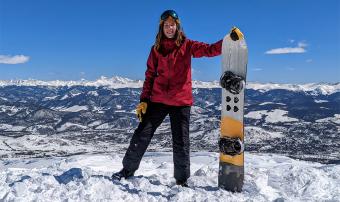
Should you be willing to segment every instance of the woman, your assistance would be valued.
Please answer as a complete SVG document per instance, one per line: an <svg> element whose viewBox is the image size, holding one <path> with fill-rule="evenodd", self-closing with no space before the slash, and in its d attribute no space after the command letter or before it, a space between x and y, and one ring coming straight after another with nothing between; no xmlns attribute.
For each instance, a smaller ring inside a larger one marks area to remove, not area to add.
<svg viewBox="0 0 340 202"><path fill-rule="evenodd" d="M222 40L211 45L187 39L181 27L180 21L176 12L172 10L166 10L161 16L158 32L155 43L151 50L147 63L147 68L139 105L136 110L140 123L134 133L127 151L123 160L123 169L119 172L113 174L111 178L120 180L122 177L127 178L131 177L138 168L141 160L153 136L154 132L168 114L170 117L173 145L174 177L177 185L187 186L187 180L190 176L189 131L190 109L193 103L191 73L191 57L213 57L221 54ZM233 28L231 35L236 41L242 34L237 28Z"/></svg>

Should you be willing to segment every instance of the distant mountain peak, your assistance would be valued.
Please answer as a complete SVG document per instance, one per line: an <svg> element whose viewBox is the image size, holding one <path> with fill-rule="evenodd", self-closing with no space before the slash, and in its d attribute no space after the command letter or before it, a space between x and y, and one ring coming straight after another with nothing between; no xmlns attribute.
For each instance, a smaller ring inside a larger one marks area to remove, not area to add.
<svg viewBox="0 0 340 202"><path fill-rule="evenodd" d="M64 81L60 80L46 81L32 79L24 80L0 80L0 86L8 86L12 85L17 86L50 86L54 87L63 86L74 86L78 85L83 86L106 86L112 88L142 88L143 84L143 80L135 80L123 77L118 76L114 76L110 78L104 76L100 76L97 80L91 81L83 79L76 81ZM251 89L258 90L264 92L271 90L278 89L293 91L299 91L312 93L317 94L321 94L328 95L333 93L340 92L340 82L336 83L317 83L295 84L264 83L254 82L247 82L247 89ZM219 81L201 81L193 80L192 82L193 88L220 88Z"/></svg>

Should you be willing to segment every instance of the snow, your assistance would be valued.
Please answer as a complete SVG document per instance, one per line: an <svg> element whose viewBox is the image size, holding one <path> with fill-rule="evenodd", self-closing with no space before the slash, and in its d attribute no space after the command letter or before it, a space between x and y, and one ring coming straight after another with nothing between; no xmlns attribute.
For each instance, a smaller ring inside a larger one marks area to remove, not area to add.
<svg viewBox="0 0 340 202"><path fill-rule="evenodd" d="M107 123L103 123L105 124L102 124L96 127L95 129L101 129L99 130L109 129L110 127L111 126Z"/></svg>
<svg viewBox="0 0 340 202"><path fill-rule="evenodd" d="M66 157L54 157L41 159L37 158L31 159L0 159L0 201L126 201L276 201L338 201L340 197L340 165L331 165L294 160L290 158L272 154L257 154L245 153L245 179L242 193L232 193L218 188L217 180L219 153L203 152L191 153L191 176L188 181L189 188L185 188L175 185L173 173L172 153L164 152L147 152L144 157L139 169L132 178L112 182L108 178L112 173L121 169L122 154L81 155Z"/></svg>
<svg viewBox="0 0 340 202"><path fill-rule="evenodd" d="M94 81L89 81L84 79L76 81L62 81L58 80L50 81L32 80L34 79L24 80L0 80L0 87L12 85L23 86L55 86L53 87L62 86L74 86L78 85L85 86L93 86L97 87L102 86L106 86L113 89L124 88L142 88L144 81L140 80L134 80L117 76L113 76L112 78L101 76L100 78ZM336 83L332 84L328 83L318 83L296 84L289 84L269 83L247 82L247 89L251 89L258 90L264 92L274 89L281 89L285 90L303 92L307 92L314 95L322 94L323 95L329 95L335 93L340 92L340 83ZM197 81L193 80L192 83L193 88L220 88L219 81ZM96 95L95 90L92 95ZM77 94L72 95L76 96ZM67 97L63 98L66 99Z"/></svg>
<svg viewBox="0 0 340 202"><path fill-rule="evenodd" d="M340 92L340 83L331 84L325 83L317 83L297 84L285 84L269 83L261 84L263 83L248 82L247 84L247 88L250 89L258 90L262 92L264 92L275 89L289 90L290 91L311 92L311 94L316 95L320 94L325 95L329 95L338 92Z"/></svg>
<svg viewBox="0 0 340 202"><path fill-rule="evenodd" d="M89 91L87 94L89 95L98 96L98 93L95 91Z"/></svg>
<svg viewBox="0 0 340 202"><path fill-rule="evenodd" d="M0 105L0 112L5 112L9 115L13 115L17 113L19 111L25 109L21 107L12 106L2 105Z"/></svg>
<svg viewBox="0 0 340 202"><path fill-rule="evenodd" d="M63 96L60 100L64 100L68 98L69 96L67 94Z"/></svg>
<svg viewBox="0 0 340 202"><path fill-rule="evenodd" d="M66 108L52 108L52 109L60 111L73 112L78 112L84 110L88 110L88 106L84 106L74 105L74 106Z"/></svg>
<svg viewBox="0 0 340 202"><path fill-rule="evenodd" d="M103 122L101 120L97 120L97 121L92 122L87 125L90 127L97 126L101 124Z"/></svg>
<svg viewBox="0 0 340 202"><path fill-rule="evenodd" d="M24 126L15 126L8 124L0 124L0 130L11 131L21 131L27 127Z"/></svg>
<svg viewBox="0 0 340 202"><path fill-rule="evenodd" d="M63 81L59 80L49 81L45 81L32 79L26 80L0 80L0 86L7 86L11 85L24 86L52 86L56 87L61 86L79 86L77 85L86 86L108 86L112 88L141 88L143 85L143 81L139 80L132 80L130 79L117 76L113 76L112 78L108 78L104 76L101 76L100 78L94 81L89 81L84 79L77 81Z"/></svg>
<svg viewBox="0 0 340 202"><path fill-rule="evenodd" d="M207 110L205 109L204 109L198 106L192 106L191 109L191 114L202 114Z"/></svg>
<svg viewBox="0 0 340 202"><path fill-rule="evenodd" d="M268 112L266 117L265 120L267 122L273 123L282 122L293 122L298 121L298 119L289 117L287 116L288 112L288 111L277 109L276 109Z"/></svg>
<svg viewBox="0 0 340 202"><path fill-rule="evenodd" d="M69 139L63 137L59 134L49 136L36 134L32 134L19 137L10 137L0 136L0 159L4 158L13 157L21 157L21 153L24 154L31 153L31 158L38 156L40 157L45 156L51 156L70 155L83 152L90 153L101 152L108 151L108 144L102 143L100 145L92 144L89 142L84 143L83 141L75 140L70 141ZM27 154L22 156L27 157ZM74 134L69 133L70 135Z"/></svg>
<svg viewBox="0 0 340 202"><path fill-rule="evenodd" d="M246 118L257 119L261 119L264 115L266 123L267 122L273 123L284 122L294 122L298 121L298 119L290 117L287 116L288 112L288 111L283 110L279 109L273 109L275 110L266 111L268 110L252 111L250 112L245 115Z"/></svg>
<svg viewBox="0 0 340 202"><path fill-rule="evenodd" d="M275 138L282 138L284 137L283 132L268 131L262 128L258 127L251 126L247 126L246 128L245 126L245 131L247 132L245 138L247 142L247 144L252 143L260 143L264 141L265 140L270 140L274 141Z"/></svg>
<svg viewBox="0 0 340 202"><path fill-rule="evenodd" d="M59 96L53 96L49 97L45 97L43 100L45 101L50 100L52 100L58 97Z"/></svg>
<svg viewBox="0 0 340 202"><path fill-rule="evenodd" d="M38 124L36 125L30 126L26 128L26 131L36 132L40 129L49 129L53 130L53 126L46 125L42 125Z"/></svg>
<svg viewBox="0 0 340 202"><path fill-rule="evenodd" d="M268 102L264 102L258 105L260 105L274 104L279 105L283 105L283 106L287 104L281 103Z"/></svg>
<svg viewBox="0 0 340 202"><path fill-rule="evenodd" d="M329 121L334 123L336 124L340 124L340 114L334 114L334 116L332 117L325 118L323 119L319 119L315 121L317 122L329 122Z"/></svg>
<svg viewBox="0 0 340 202"><path fill-rule="evenodd" d="M192 81L192 84L193 88L220 88L220 86L219 81L203 82L205 81Z"/></svg>
<svg viewBox="0 0 340 202"><path fill-rule="evenodd" d="M68 122L62 125L58 128L57 127L57 131L62 132L60 131L64 131L72 127L73 128L77 128L78 130L82 129L86 129L87 127L83 125L72 123Z"/></svg>
<svg viewBox="0 0 340 202"><path fill-rule="evenodd" d="M329 102L327 100L314 100L315 103L322 103Z"/></svg>
<svg viewBox="0 0 340 202"><path fill-rule="evenodd" d="M0 124L0 130L10 130L13 126L8 124Z"/></svg>
<svg viewBox="0 0 340 202"><path fill-rule="evenodd" d="M259 111L252 111L245 115L244 117L246 118L257 119L261 119L263 115L266 115L267 114L267 110L261 110Z"/></svg>
<svg viewBox="0 0 340 202"><path fill-rule="evenodd" d="M125 114L126 110L115 110L115 113L123 113L124 112Z"/></svg>

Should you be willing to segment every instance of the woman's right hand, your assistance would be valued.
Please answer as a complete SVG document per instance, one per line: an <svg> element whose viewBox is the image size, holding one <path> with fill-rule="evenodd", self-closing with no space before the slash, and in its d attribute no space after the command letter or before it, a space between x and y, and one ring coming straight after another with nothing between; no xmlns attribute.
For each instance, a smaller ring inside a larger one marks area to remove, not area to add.
<svg viewBox="0 0 340 202"><path fill-rule="evenodd" d="M136 108L136 114L140 122L142 122L142 116L146 113L147 107L147 102L142 102L138 104Z"/></svg>

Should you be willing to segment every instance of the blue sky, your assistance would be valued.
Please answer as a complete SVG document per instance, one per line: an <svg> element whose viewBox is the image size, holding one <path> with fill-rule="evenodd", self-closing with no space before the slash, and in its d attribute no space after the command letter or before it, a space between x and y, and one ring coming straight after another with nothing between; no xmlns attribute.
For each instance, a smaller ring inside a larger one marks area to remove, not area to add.
<svg viewBox="0 0 340 202"><path fill-rule="evenodd" d="M221 1L213 0L161 1L151 0L143 1L103 0L99 1L91 0L0 0L0 80L16 79L63 80L78 80L82 78L93 81L101 76L111 77L115 75L136 79L143 79L146 68L146 60L156 35L160 13L167 9L173 9L177 11L187 36L191 39L209 43L216 42L229 32L230 28L234 25L238 26L245 35L249 50L248 81L288 83L327 82L340 82L340 1L336 0L261 0ZM193 79L205 81L218 80L221 72L221 57L193 59L192 65L193 71Z"/></svg>

